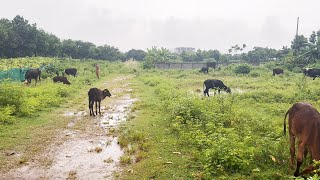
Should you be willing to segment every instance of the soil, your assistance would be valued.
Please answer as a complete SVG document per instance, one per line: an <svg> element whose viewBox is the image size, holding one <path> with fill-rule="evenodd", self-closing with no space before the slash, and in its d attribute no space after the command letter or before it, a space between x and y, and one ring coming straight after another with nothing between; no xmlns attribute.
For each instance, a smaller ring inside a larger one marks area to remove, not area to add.
<svg viewBox="0 0 320 180"><path fill-rule="evenodd" d="M114 133L118 126L133 115L130 107L137 99L131 98L131 94L130 83L125 83L127 77L121 77L106 83L109 84L119 84L113 89L109 89L113 97L105 99L102 103L102 114L95 117L90 117L87 111L83 111L76 109L64 113L65 116L71 119L66 128L60 131L54 141L43 153L38 155L21 167L17 169L13 169L4 175L0 175L0 179L20 179L18 180L30 179L114 179L114 173L121 171L120 162L120 158L123 152L118 143L118 138L116 133Z"/></svg>

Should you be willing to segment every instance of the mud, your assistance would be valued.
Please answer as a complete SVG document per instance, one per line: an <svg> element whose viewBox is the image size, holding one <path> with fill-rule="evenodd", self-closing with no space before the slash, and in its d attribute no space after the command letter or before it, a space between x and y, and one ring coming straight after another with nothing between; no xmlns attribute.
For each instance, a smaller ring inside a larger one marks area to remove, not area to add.
<svg viewBox="0 0 320 180"><path fill-rule="evenodd" d="M85 111L69 111L64 113L63 115L71 119L66 128L66 129L60 132L60 137L53 143L48 148L46 152L20 168L11 171L0 178L1 179L59 179L113 179L113 174L119 170L120 158L123 152L118 144L118 138L114 135L108 135L110 127L115 128L121 123L126 121L131 112L130 106L138 99L132 99L129 93L133 90L127 88L130 84L121 84L121 88L117 87L114 93L116 98L108 101L107 106L103 106L102 115L95 117L90 117ZM93 122L84 130L73 129L74 124L89 120ZM117 82L125 80L124 78L112 80Z"/></svg>
<svg viewBox="0 0 320 180"><path fill-rule="evenodd" d="M119 99L121 100L116 102L118 103L112 105L108 107L104 114L100 119L99 126L103 128L108 129L109 127L113 127L126 120L127 120L130 111L130 106L138 99L131 99L129 94L126 94Z"/></svg>

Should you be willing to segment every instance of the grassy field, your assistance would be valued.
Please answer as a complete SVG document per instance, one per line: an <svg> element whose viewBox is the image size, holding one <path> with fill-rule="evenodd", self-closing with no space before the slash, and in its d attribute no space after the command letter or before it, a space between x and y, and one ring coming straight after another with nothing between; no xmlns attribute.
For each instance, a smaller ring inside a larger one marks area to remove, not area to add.
<svg viewBox="0 0 320 180"><path fill-rule="evenodd" d="M127 126L121 130L120 144L127 149L126 155L131 161L127 160L126 170L120 175L121 179L286 179L291 178L293 171L289 169L289 146L288 135L283 136L283 121L286 111L291 107L293 103L302 101L312 103L317 109L319 108L320 92L319 82L305 77L301 74L288 72L279 76L272 76L270 69L259 67L254 69L255 75L238 75L233 73L232 68L227 68L205 74L201 74L194 70L170 70L166 71L156 70L151 70L140 73L135 80L135 91L140 100L134 107L137 114L136 118L126 124ZM202 85L205 79L221 79L233 90L232 94L223 93L219 95L203 98Z"/></svg>
<svg viewBox="0 0 320 180"><path fill-rule="evenodd" d="M269 66L252 67L249 74L235 74L236 65L221 67L206 74L199 73L198 70L144 70L135 65L128 63L111 63L99 61L86 61L72 60L63 62L65 67L76 66L79 70L79 76L75 78L70 77L71 85L53 84L50 77L42 81L40 86L32 85L28 87L20 83L2 82L0 89L0 135L1 139L0 150L0 171L5 171L25 163L33 156L41 151L51 140L55 133L66 125L69 119L56 117L64 108L82 100L89 87L101 84L107 78L112 78L126 74L133 74L132 87L134 96L138 98L127 121L119 130L119 143L126 153L121 157L122 171L116 174L116 178L125 179L285 179L292 178L293 170L289 169L289 146L288 135L283 136L283 121L286 111L296 102L310 102L319 110L320 90L319 81L304 77L301 73L295 73L287 71L281 76L273 76ZM224 92L219 95L208 97L203 97L203 82L207 79L221 79L232 91L231 95ZM92 69L96 62L100 63L103 79L97 80ZM12 152L23 152L15 158L5 155ZM85 106L82 102L77 106Z"/></svg>

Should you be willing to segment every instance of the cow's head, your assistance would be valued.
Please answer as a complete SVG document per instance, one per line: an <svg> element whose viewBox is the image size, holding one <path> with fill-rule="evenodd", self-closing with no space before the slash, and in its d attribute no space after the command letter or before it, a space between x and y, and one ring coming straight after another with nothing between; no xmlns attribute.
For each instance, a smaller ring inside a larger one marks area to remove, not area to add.
<svg viewBox="0 0 320 180"><path fill-rule="evenodd" d="M103 94L103 98L107 97L106 96L110 97L111 95L111 94L108 89L104 89L102 92Z"/></svg>
<svg viewBox="0 0 320 180"><path fill-rule="evenodd" d="M304 68L303 71L304 74L307 75L308 75L308 73L311 68Z"/></svg>
<svg viewBox="0 0 320 180"><path fill-rule="evenodd" d="M228 87L226 90L227 93L231 93L231 89Z"/></svg>

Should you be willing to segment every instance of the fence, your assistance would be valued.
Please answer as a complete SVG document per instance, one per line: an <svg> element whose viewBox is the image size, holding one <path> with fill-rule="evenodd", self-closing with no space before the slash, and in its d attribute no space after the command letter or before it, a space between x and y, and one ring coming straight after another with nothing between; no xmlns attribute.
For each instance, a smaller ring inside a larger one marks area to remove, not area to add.
<svg viewBox="0 0 320 180"><path fill-rule="evenodd" d="M23 81L25 78L25 72L29 69L31 68L14 68L12 69L7 70L3 71L0 71L0 81L5 79L9 79L13 81Z"/></svg>
<svg viewBox="0 0 320 180"><path fill-rule="evenodd" d="M32 69L30 68L12 68L12 69L0 71L0 81L5 80L3 79L8 79L12 81L24 81L25 79L25 74L27 70ZM41 66L43 67L38 68L42 71L45 69L45 66ZM52 65L47 65L50 66Z"/></svg>
<svg viewBox="0 0 320 180"><path fill-rule="evenodd" d="M216 67L216 63L214 62L206 62L200 63L196 62L198 63L156 63L154 64L155 68L164 69L199 69L203 67L209 67L214 68Z"/></svg>

